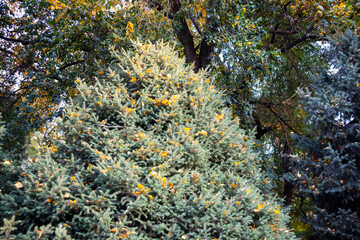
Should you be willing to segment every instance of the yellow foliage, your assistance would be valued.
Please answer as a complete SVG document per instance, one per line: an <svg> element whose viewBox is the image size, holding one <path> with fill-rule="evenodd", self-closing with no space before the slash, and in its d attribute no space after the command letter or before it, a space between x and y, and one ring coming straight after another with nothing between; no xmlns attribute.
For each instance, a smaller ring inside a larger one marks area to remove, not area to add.
<svg viewBox="0 0 360 240"><path fill-rule="evenodd" d="M126 28L126 35L132 35L130 34L134 32L134 27L133 23L129 22L128 21Z"/></svg>

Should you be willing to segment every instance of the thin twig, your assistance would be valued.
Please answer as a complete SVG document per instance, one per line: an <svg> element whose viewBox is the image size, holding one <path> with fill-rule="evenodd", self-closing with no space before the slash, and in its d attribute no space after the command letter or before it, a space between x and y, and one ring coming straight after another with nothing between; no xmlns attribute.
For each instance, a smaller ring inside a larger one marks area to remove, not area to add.
<svg viewBox="0 0 360 240"><path fill-rule="evenodd" d="M114 129L119 128L117 129L122 129L125 127L121 126L111 126L100 124L97 126L106 128L110 129Z"/></svg>
<svg viewBox="0 0 360 240"><path fill-rule="evenodd" d="M256 101L255 103L260 104L266 107L277 117L279 121L283 123L290 129L294 132L294 133L299 134L296 130L292 128L289 124L276 113L271 106L273 104L269 103L260 101Z"/></svg>

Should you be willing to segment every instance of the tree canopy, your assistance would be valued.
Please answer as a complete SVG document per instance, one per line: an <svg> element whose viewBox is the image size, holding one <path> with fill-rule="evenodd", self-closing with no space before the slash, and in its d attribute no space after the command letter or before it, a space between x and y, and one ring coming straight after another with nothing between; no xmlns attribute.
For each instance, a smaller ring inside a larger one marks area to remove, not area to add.
<svg viewBox="0 0 360 240"><path fill-rule="evenodd" d="M344 33L347 28L353 30L360 27L359 18L360 4L354 0L288 1L280 0L254 1L242 0L166 0L111 1L65 0L5 0L0 3L0 62L2 69L0 73L0 109L6 129L3 144L4 153L12 154L12 160L38 155L37 147L30 149L28 143L37 139L43 139L42 143L30 143L34 146L51 144L51 135L55 130L49 130L53 125L48 123L60 115L70 98L78 95L75 79L79 77L88 84L94 84L114 58L108 46L114 45L120 48L131 49L131 40L154 43L160 39L175 43L175 48L196 73L207 68L214 80L214 85L226 95L225 104L232 109L232 117L239 117L239 126L250 131L255 128L257 145L268 157L267 166L276 171L276 191L285 198L286 205L297 204L298 198L295 186L281 177L289 171L290 161L284 156L300 152L291 136L293 133L306 136L310 132L309 122L304 121L308 112L299 105L298 87L309 87L316 79L312 77L318 70L331 68L327 46L329 39L337 33ZM300 208L295 213L294 219L299 219Z"/></svg>

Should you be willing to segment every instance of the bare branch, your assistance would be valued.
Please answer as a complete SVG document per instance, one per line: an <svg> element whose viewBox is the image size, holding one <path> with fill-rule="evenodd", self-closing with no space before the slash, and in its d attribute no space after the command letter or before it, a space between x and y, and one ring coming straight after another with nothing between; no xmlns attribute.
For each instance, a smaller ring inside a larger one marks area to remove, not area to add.
<svg viewBox="0 0 360 240"><path fill-rule="evenodd" d="M322 39L321 37L314 35L308 35L306 34L304 35L300 38L294 41L288 45L287 45L280 49L282 53L286 51L291 49L293 47L300 43L309 39Z"/></svg>
<svg viewBox="0 0 360 240"><path fill-rule="evenodd" d="M1 39L12 42L20 43L24 45L27 45L31 43L28 41L17 39L10 38L3 36L0 35L0 39Z"/></svg>
<svg viewBox="0 0 360 240"><path fill-rule="evenodd" d="M123 126L112 126L100 124L97 126L106 128L111 129L122 129L125 127Z"/></svg>
<svg viewBox="0 0 360 240"><path fill-rule="evenodd" d="M0 48L0 51L7 53L11 55L15 54L11 51L4 48Z"/></svg>
<svg viewBox="0 0 360 240"><path fill-rule="evenodd" d="M281 117L279 115L272 107L273 104L271 103L260 101L256 101L251 103L260 104L268 108L276 117L280 122L284 124L291 130L295 133L299 135L301 135L287 123L286 120L285 120Z"/></svg>
<svg viewBox="0 0 360 240"><path fill-rule="evenodd" d="M80 60L75 62L69 63L64 65L63 67L59 68L60 71L64 70L69 67L82 63L86 62L84 60Z"/></svg>
<svg viewBox="0 0 360 240"><path fill-rule="evenodd" d="M294 34L298 32L299 31L292 29L294 30L270 30L269 33L274 34L285 34L283 35Z"/></svg>
<svg viewBox="0 0 360 240"><path fill-rule="evenodd" d="M311 39L319 39L319 36L313 35L308 35L314 30L316 23L316 22L310 26L303 35L303 36L298 39L297 39L288 45L281 48L281 52L284 52L290 49L296 45L306 40Z"/></svg>

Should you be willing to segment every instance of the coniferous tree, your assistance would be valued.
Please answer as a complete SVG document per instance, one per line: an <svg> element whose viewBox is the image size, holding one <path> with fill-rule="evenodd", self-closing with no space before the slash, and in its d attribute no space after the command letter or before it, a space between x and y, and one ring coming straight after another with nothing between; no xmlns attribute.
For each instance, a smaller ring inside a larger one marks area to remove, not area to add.
<svg viewBox="0 0 360 240"><path fill-rule="evenodd" d="M3 121L2 120L2 116L0 113L0 159L4 158L3 157L3 137L5 133L5 126Z"/></svg>
<svg viewBox="0 0 360 240"><path fill-rule="evenodd" d="M5 174L4 166L7 165L9 165L10 162L8 161L6 155L8 155L4 153L3 146L3 139L6 132L5 126L3 120L2 122L2 117L0 113L0 163L1 161L0 169L0 183L4 184L6 182L1 181L2 180L1 177L2 176ZM2 189L2 187L0 187L1 191Z"/></svg>
<svg viewBox="0 0 360 240"><path fill-rule="evenodd" d="M297 182L301 193L313 201L315 208L313 215L307 217L305 221L311 225L314 239L360 239L360 157L360 36L349 30L335 41L331 42L330 50L332 54L331 63L333 70L324 70L316 76L311 90L300 90L304 107L308 114L308 121L312 126L311 137L296 137L301 150L306 153L302 156L293 156L293 174L292 179Z"/></svg>
<svg viewBox="0 0 360 240"><path fill-rule="evenodd" d="M294 239L294 235L286 227L288 216L276 197L270 191L268 180L260 167L259 155L253 148L252 136L247 136L244 130L239 128L238 119L232 119L230 111L224 107L222 94L216 90L205 72L194 73L168 44L160 43L156 45L135 43L131 52L116 53L119 62L107 70L99 70L97 82L93 86L79 79L77 85L79 94L67 107L64 122L61 127L63 139L56 143L57 150L41 157L32 162L23 165L21 176L14 185L12 194L1 195L0 212L4 217L2 231L6 236L24 239L116 239L120 238L139 239Z"/></svg>
<svg viewBox="0 0 360 240"><path fill-rule="evenodd" d="M19 158L19 154L17 154L13 151L8 151L5 146L5 149L4 147L6 140L7 140L5 136L8 131L8 129L6 129L4 121L3 121L1 113L0 114L0 193L4 194L10 192L8 191L12 188L11 183L17 179L18 171L19 167L21 167L21 162L14 161L14 159L18 159Z"/></svg>
<svg viewBox="0 0 360 240"><path fill-rule="evenodd" d="M0 161L1 165L0 166L0 181L1 185L4 185L5 181L2 178L3 174L5 174L5 165L9 165L10 162L6 159L5 154L3 151L3 140L5 133L5 129L4 122L3 124L1 113L0 116ZM1 191L3 187L0 187L0 189Z"/></svg>

